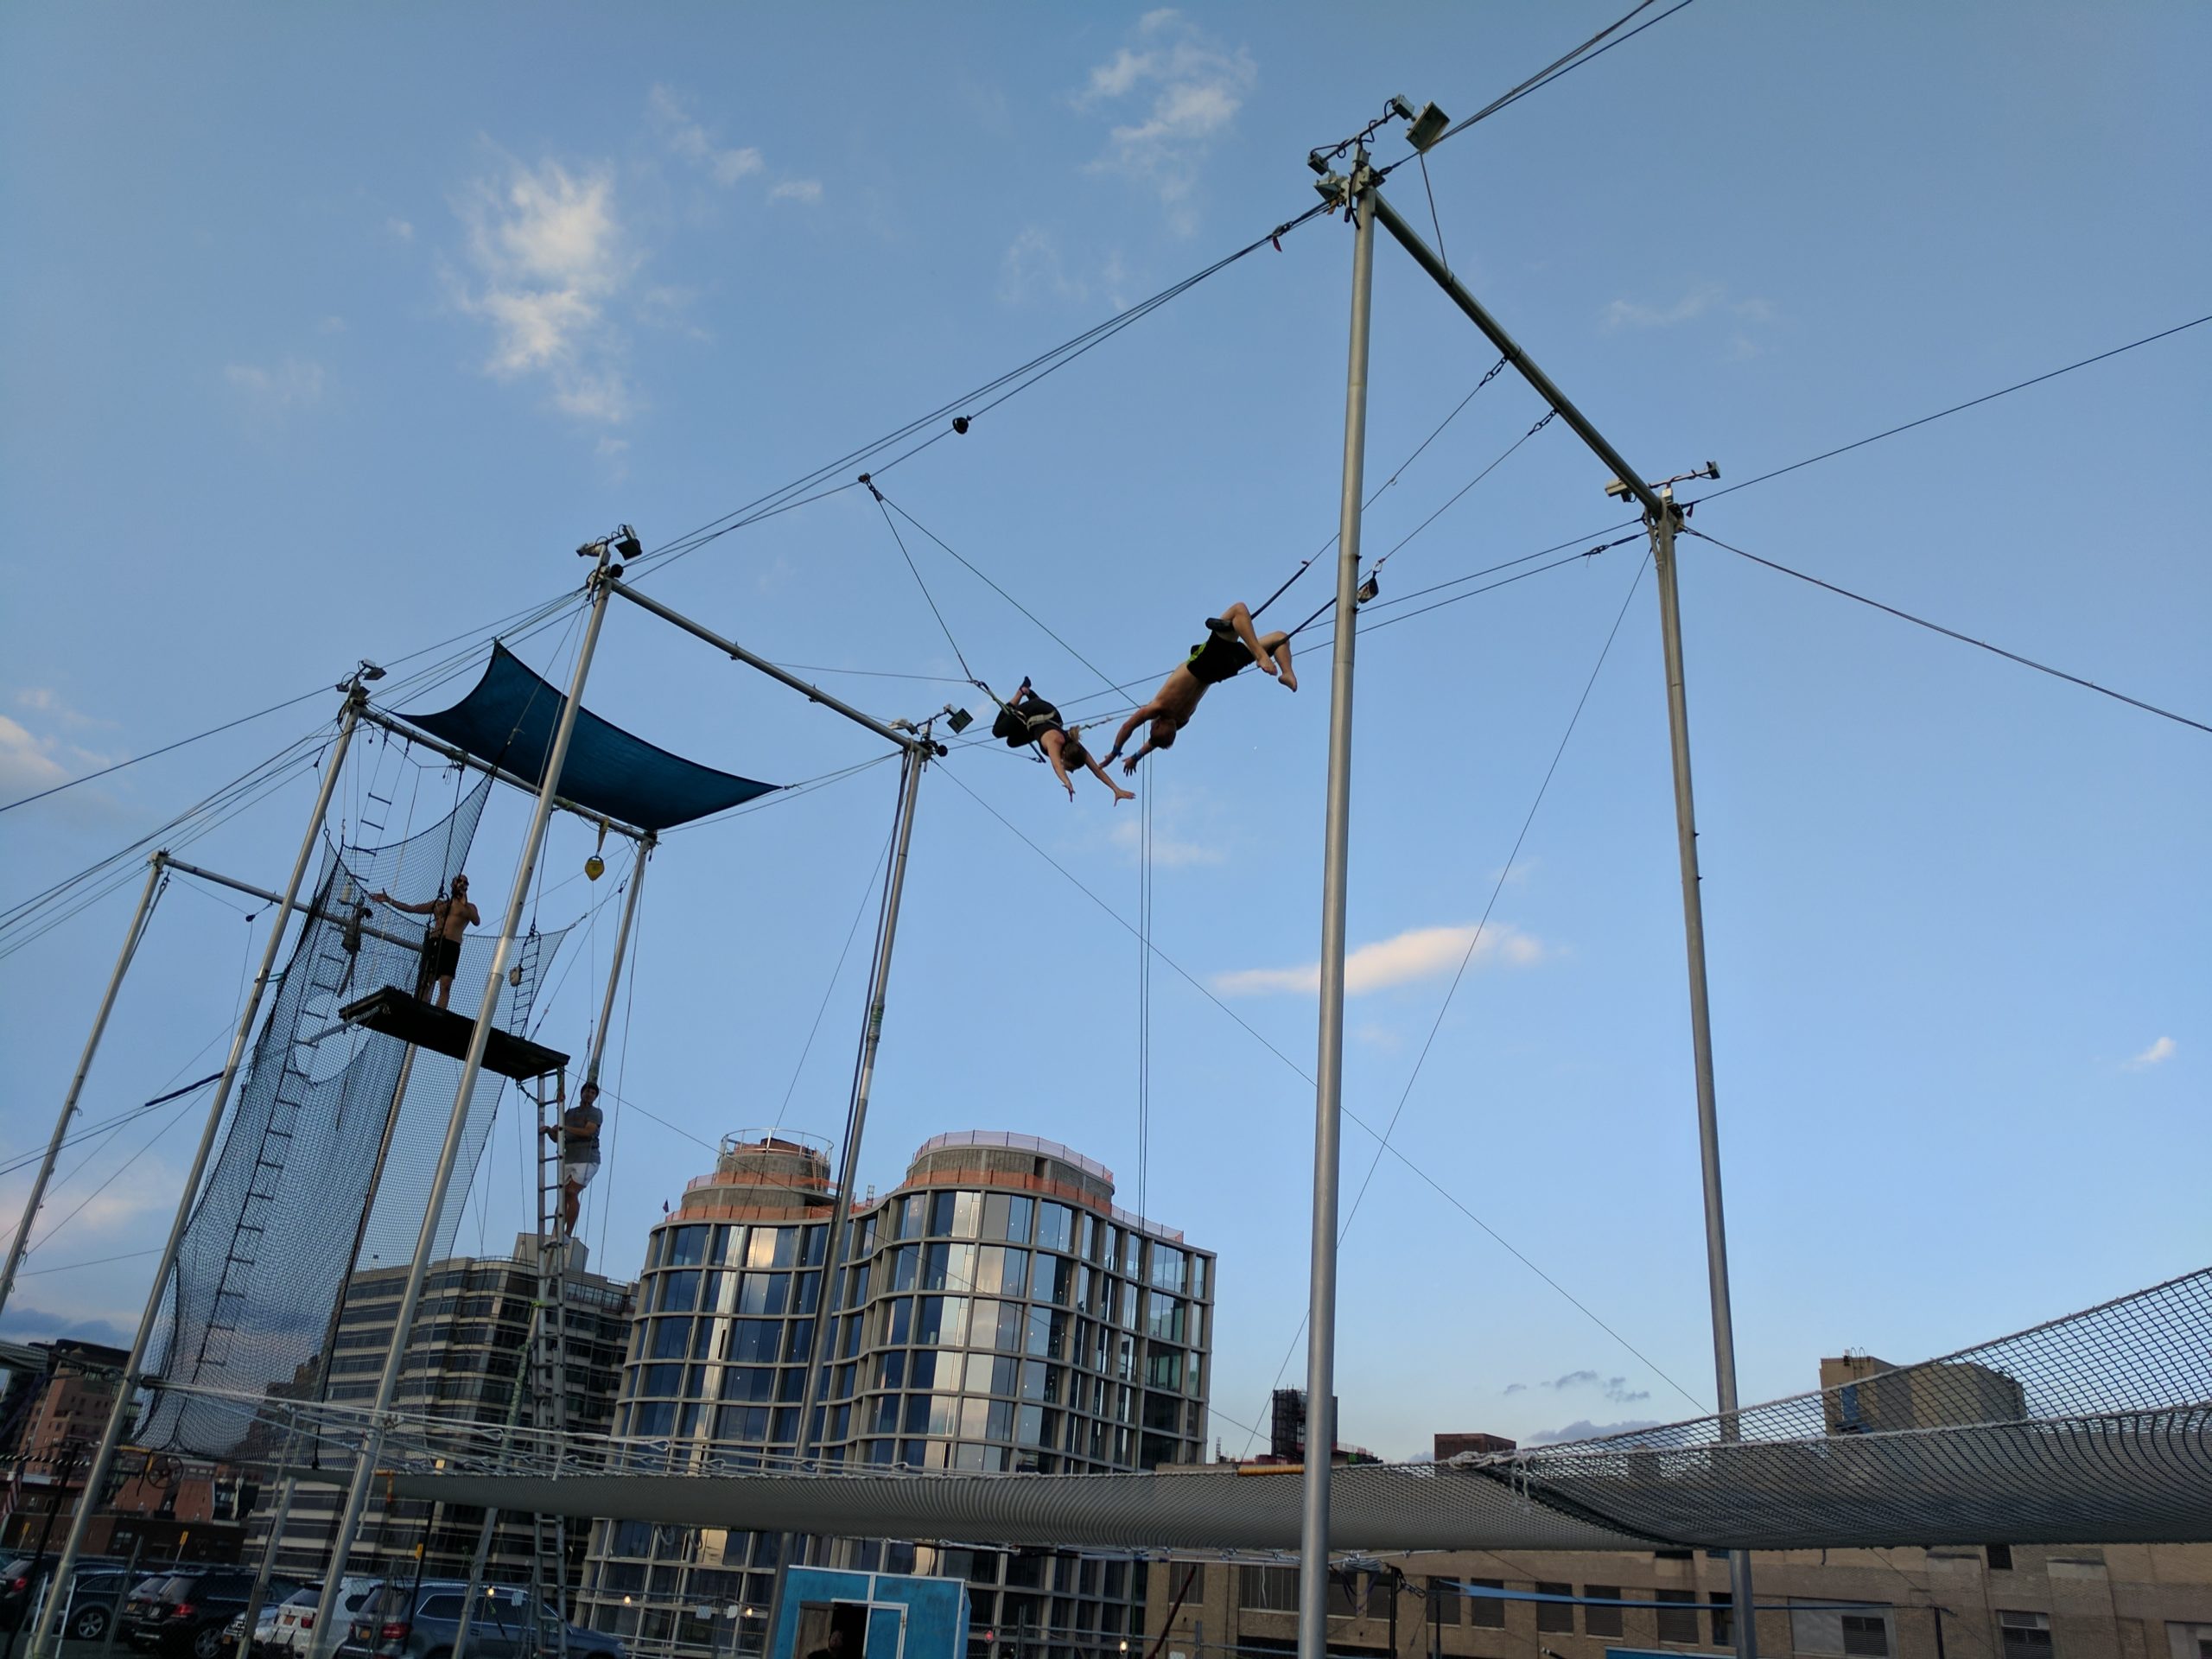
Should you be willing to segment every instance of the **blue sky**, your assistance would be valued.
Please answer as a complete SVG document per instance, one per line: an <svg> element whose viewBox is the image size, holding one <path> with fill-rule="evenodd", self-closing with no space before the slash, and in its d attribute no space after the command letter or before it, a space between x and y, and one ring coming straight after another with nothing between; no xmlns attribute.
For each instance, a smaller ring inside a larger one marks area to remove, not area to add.
<svg viewBox="0 0 2212 1659"><path fill-rule="evenodd" d="M0 274L0 798L11 798L524 608L577 581L572 547L620 520L672 539L1043 350L1295 215L1313 200L1306 150L1352 131L1399 90L1465 113L1611 18L1611 8L1402 10L1353 31L1311 8L691 9L617 14L575 6L346 14L15 9L0 23L0 189L19 253ZM2212 741L1689 543L1684 601L1743 1390L1808 1387L1845 1345L1910 1358L1963 1344L2203 1264ZM1655 477L1710 460L1739 480L2201 315L2212 291L2205 110L2195 73L2212 40L2201 8L1767 8L1705 0L1436 151L1430 165L1446 252L1619 447ZM1344 1245L1339 1389L1348 1438L1410 1453L1433 1430L1522 1435L1687 1414L1712 1398L1686 1007L1656 606L1642 586L1415 1085L1393 1144L1599 1316L1619 1343L1386 1157ZM1257 602L1335 528L1350 234L1325 219L1251 257L885 478L901 505L1118 681L1162 670L1238 597ZM2199 718L2212 711L2212 577L2200 552L2212 327L1715 502L1694 521L1713 534ZM1110 1164L1134 1203L1138 947L983 802L1125 917L1135 916L1136 808L998 752L963 752L926 780L863 1179L888 1185L915 1145L946 1128L1016 1128L1059 1138ZM615 1038L616 1151L586 1223L603 1266L632 1268L663 1203L711 1155L698 1143L776 1121L833 1134L842 1115L866 931L832 991L893 807L883 766L772 808L671 837L655 861L633 1001ZM1347 1103L1387 1121L1635 572L1634 548L1369 632L1360 656ZM1155 815L1159 946L1300 1065L1311 1066L1328 677L1323 652L1294 696L1249 677L1220 691L1146 780ZM1221 1253L1217 1430L1234 1451L1255 1422L1304 1306L1311 1092L1281 1060L1166 968L1154 976L1147 1209ZM667 600L887 717L960 695L959 670L879 515L852 490L722 539L651 585ZM866 734L619 610L589 700L610 717L704 761L795 782L871 758ZM182 885L166 901L123 1001L86 1104L94 1119L188 1077L224 1027L248 958L239 911ZM2 818L9 903L147 830L335 711L334 696ZM32 1259L10 1333L128 1325L189 1152L188 1123L168 1130ZM1555 423L1398 553L1386 596L1595 532L1619 517L1601 468ZM120 893L0 965L0 1040L10 1058L1 1153L43 1138L112 958L130 899ZM1494 359L1409 261L1377 248L1370 481L1378 484ZM908 537L976 671L1067 701L1099 689L1090 671L939 550ZM1541 413L1501 376L1385 493L1369 518L1373 552L1396 543ZM302 779L195 846L199 861L279 881L312 791ZM496 1135L463 1236L498 1246L520 1220L520 1153ZM556 827L540 918L547 925L607 898L578 875L589 830ZM581 1049L613 912L601 913L546 1027ZM498 804L472 861L480 900L503 899L523 816ZM58 1195L57 1216L92 1192L145 1139L120 1135ZM537 666L563 672L573 634L523 643ZM1348 1128L1346 1206L1376 1143ZM1295 616L1321 602L1319 575L1281 601Z"/></svg>

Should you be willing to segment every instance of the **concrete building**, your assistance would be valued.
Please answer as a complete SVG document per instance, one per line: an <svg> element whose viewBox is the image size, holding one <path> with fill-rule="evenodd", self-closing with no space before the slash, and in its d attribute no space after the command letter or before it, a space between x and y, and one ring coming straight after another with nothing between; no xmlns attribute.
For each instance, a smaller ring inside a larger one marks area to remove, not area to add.
<svg viewBox="0 0 2212 1659"><path fill-rule="evenodd" d="M1848 1354L1820 1362L1820 1386L1825 1393L1827 1432L1831 1434L1898 1431L1953 1425L2020 1421L2028 1415L2023 1385L2006 1374L1969 1362L1952 1362L1897 1371L1890 1363L1866 1354Z"/></svg>
<svg viewBox="0 0 2212 1659"><path fill-rule="evenodd" d="M1112 1172L1065 1147L1020 1135L965 1133L939 1135L922 1146L898 1188L857 1205L817 1437L828 1465L1048 1472L1118 1471L1200 1461L1205 1442L1215 1257L1169 1229L1115 1207ZM666 1442L671 1467L713 1457L772 1465L794 1446L833 1198L827 1150L793 1135L766 1135L726 1140L714 1172L694 1180L649 1243L614 1432L634 1441ZM601 1522L592 1537L580 1617L651 1659L759 1649L779 1540L771 1535ZM816 1563L854 1570L941 1574L965 1580L973 1601L973 1652L1021 1649L1043 1659L1134 1641L1145 1592L1143 1564L1092 1553L940 1549L884 1540L842 1540L816 1550Z"/></svg>
<svg viewBox="0 0 2212 1659"><path fill-rule="evenodd" d="M1857 1611L1783 1608L1758 1614L1758 1649L1771 1659L2212 1659L2212 1546L1993 1547L1758 1553L1753 1577L1761 1605L1839 1601L1875 1604ZM1725 1654L1732 1644L1726 1556L1664 1551L1643 1553L1453 1552L1395 1557L1383 1572L1351 1573L1331 1586L1330 1654L1378 1659L1602 1659L1615 1650ZM1295 1651L1297 1569L1288 1567L1215 1564L1156 1569L1147 1610L1146 1645L1165 1635L1161 1659L1206 1659ZM1627 1606L1492 1599L1459 1593L1456 1585L1630 1602ZM1187 1572L1194 1577L1171 1625L1166 1616Z"/></svg>
<svg viewBox="0 0 2212 1659"><path fill-rule="evenodd" d="M483 1424L504 1424L524 1378L537 1287L535 1236L522 1234L509 1258L454 1258L431 1265L404 1356L397 1397L398 1408ZM627 1344L634 1286L588 1271L585 1247L574 1244L566 1283L568 1424L572 1430L604 1434L612 1421L620 1370ZM425 1505L400 1500L388 1508L379 1487L372 1491L352 1561L356 1573L406 1560L411 1572L415 1545L426 1542L425 1576L467 1577L481 1525L481 1510L439 1505L424 1539ZM401 1265L356 1273L348 1281L329 1369L327 1398L337 1402L373 1400L409 1268ZM276 1556L276 1571L320 1580L334 1541L341 1489L302 1483ZM505 1584L528 1584L535 1550L530 1516L498 1523L486 1579ZM266 1548L270 1515L267 1503L247 1524L246 1560L257 1561ZM570 1528L571 1583L582 1561L582 1528Z"/></svg>

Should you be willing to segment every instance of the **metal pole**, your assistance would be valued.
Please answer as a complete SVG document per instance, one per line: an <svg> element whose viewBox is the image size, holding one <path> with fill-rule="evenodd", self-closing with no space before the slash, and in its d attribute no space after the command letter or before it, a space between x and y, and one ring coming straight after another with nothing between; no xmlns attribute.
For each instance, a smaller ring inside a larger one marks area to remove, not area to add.
<svg viewBox="0 0 2212 1659"><path fill-rule="evenodd" d="M813 1451L812 1417L830 1359L841 1274L875 1063L884 1015L888 978L922 772L931 750L927 724L902 755L899 803L893 855L887 874L876 950L871 973L868 1002L847 1120L825 1260L793 1449L793 1468L803 1471ZM785 1535L772 1579L764 1652L773 1646L783 1610L789 1567L804 1535Z"/></svg>
<svg viewBox="0 0 2212 1659"><path fill-rule="evenodd" d="M415 1316L437 1236L504 981L570 743L584 687L614 582L607 572L610 550L603 546L592 580L594 594L499 936L496 940L458 1088L426 1200L422 1226L396 1317L391 1341L336 1535L310 1651L312 1659L331 1653L340 1587L380 1457Z"/></svg>
<svg viewBox="0 0 2212 1659"><path fill-rule="evenodd" d="M282 896L269 890L170 856L166 858L167 868L177 873L207 880L272 904L280 904ZM296 899L286 910L343 926L351 925L351 917L317 906L310 902ZM422 947L421 936L390 932L363 925L360 933L419 953Z"/></svg>
<svg viewBox="0 0 2212 1659"><path fill-rule="evenodd" d="M87 1479L86 1491L55 1570L64 1582L71 1573L111 1470L163 1297L256 1020L286 931L285 924L315 849L342 765L366 699L358 678L349 683L335 741L324 765L321 782L257 973L244 1008L165 1242L153 1274L151 1286ZM58 1601L45 1608L29 1649L34 1659L55 1659Z"/></svg>
<svg viewBox="0 0 2212 1659"><path fill-rule="evenodd" d="M1732 1443L1741 1438L1717 1120L1706 957L1675 548L1679 514L1669 490L1649 525L1661 612L1680 870L1682 889L1717 1398L1722 1440ZM1730 1553L1735 1651L1740 1659L1757 1659L1757 1637L1750 1553L1739 1549Z"/></svg>
<svg viewBox="0 0 2212 1659"><path fill-rule="evenodd" d="M1346 901L1355 652L1362 515L1376 193L1363 147L1355 153L1350 185L1356 213L1332 689L1325 825L1306 1380L1306 1440L1303 1471L1298 1659L1326 1659L1332 1461L1336 1435L1333 1389L1341 1123Z"/></svg>
<svg viewBox="0 0 2212 1659"><path fill-rule="evenodd" d="M923 739L871 717L834 696L793 676L778 665L715 633L692 620L626 585L617 590L627 600L718 649L736 660L747 664L820 704L913 753L926 753Z"/></svg>
<svg viewBox="0 0 2212 1659"><path fill-rule="evenodd" d="M160 892L168 857L165 849L151 855L148 878L35 1180L0 1276L0 1311L5 1308L49 1180L124 978L142 939Z"/></svg>
<svg viewBox="0 0 2212 1659"><path fill-rule="evenodd" d="M1626 462L1596 428L1508 334L1503 327L1459 281L1417 232L1376 192L1376 215L1381 223L1484 334L1528 383L1592 449L1647 512L1657 517L1661 512L1661 498Z"/></svg>
<svg viewBox="0 0 2212 1659"><path fill-rule="evenodd" d="M347 1274L336 1295L318 1354L315 1393L319 1402L327 1386L334 1346L373 1207L391 1149L416 1050L410 1044L404 1049L359 1213L347 1262ZM273 1573L276 1559L296 1497L298 1478L292 1467L297 1434L297 1409L287 1442L286 1470L274 1512L270 1535L245 1610L245 1628L250 1634Z"/></svg>
<svg viewBox="0 0 2212 1659"><path fill-rule="evenodd" d="M614 940L612 962L582 1081L597 1084L617 989L626 962L626 950L649 858L658 843L655 836L649 832L639 845L637 855Z"/></svg>

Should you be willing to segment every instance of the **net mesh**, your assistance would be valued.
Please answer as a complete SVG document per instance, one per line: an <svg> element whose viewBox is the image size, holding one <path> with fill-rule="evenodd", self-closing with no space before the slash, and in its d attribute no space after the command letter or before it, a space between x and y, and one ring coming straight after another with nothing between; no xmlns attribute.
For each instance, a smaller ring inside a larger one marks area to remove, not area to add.
<svg viewBox="0 0 2212 1659"><path fill-rule="evenodd" d="M327 847L313 899L231 1109L224 1139L194 1211L165 1291L154 1392L135 1436L147 1446L221 1458L236 1452L251 1424L219 1399L316 1393L321 1386L325 1334L352 1259L376 1153L400 1081L405 1044L341 1021L338 1008L387 984L416 989L425 930L414 918L367 899L377 890L407 898L445 892L464 862L491 785L486 778L431 828L377 849ZM428 1173L459 1082L460 1063L426 1050L416 1051L365 1255L403 1235L410 1251L421 1223ZM467 1185L501 1098L503 1080L486 1073L473 1096L456 1187L442 1215L436 1254L448 1254ZM522 976L501 995L500 1021L518 1034L563 934L531 932L511 955ZM497 940L480 935L463 942L451 997L456 1012L473 1015Z"/></svg>
<svg viewBox="0 0 2212 1659"><path fill-rule="evenodd" d="M1739 1440L1715 1416L1605 1439L1435 1463L1344 1467L1332 1476L1332 1541L1342 1549L1402 1549L1668 1547L1760 1549L1930 1544L2212 1541L2212 1268L1999 1340L1912 1366L1864 1362L1845 1382L1739 1413ZM761 1472L760 1460L717 1460L705 1443L613 1438L583 1449L526 1435L498 1437L423 1418L397 1433L386 1452L401 1469L400 1496L545 1512L844 1535L1145 1548L1290 1548L1298 1541L1299 1481L1279 1473L1250 1478L1225 1465L1137 1476L966 1475L871 1468L866 1474ZM357 1429L327 1416L308 1432L344 1444Z"/></svg>

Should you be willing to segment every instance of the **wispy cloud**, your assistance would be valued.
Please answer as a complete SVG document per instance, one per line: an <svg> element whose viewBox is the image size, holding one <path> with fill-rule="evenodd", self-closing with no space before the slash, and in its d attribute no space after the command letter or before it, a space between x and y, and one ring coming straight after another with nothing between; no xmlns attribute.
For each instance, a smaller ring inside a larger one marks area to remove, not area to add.
<svg viewBox="0 0 2212 1659"><path fill-rule="evenodd" d="M1217 865L1224 861L1224 853L1217 844L1162 833L1156 824L1150 848L1155 867L1173 868ZM1108 833L1114 847L1134 855L1141 854L1142 847L1141 827L1134 817L1124 816L1117 820Z"/></svg>
<svg viewBox="0 0 2212 1659"><path fill-rule="evenodd" d="M474 275L458 296L461 309L489 324L493 340L485 369L500 378L543 376L556 407L581 419L613 425L634 413L637 401L625 375L621 336L607 318L607 305L629 283L638 263L617 218L613 170L604 165L580 175L550 160L535 168L511 162L500 178L479 181L456 205Z"/></svg>
<svg viewBox="0 0 2212 1659"><path fill-rule="evenodd" d="M1528 1444L1553 1444L1594 1439L1658 1427L1659 1420L1629 1420L1602 1423L1582 1419L1559 1427L1535 1432L1525 1438Z"/></svg>
<svg viewBox="0 0 2212 1659"><path fill-rule="evenodd" d="M395 215L387 217L385 222L385 229L387 234L397 241L411 241L415 235L415 227L410 221Z"/></svg>
<svg viewBox="0 0 2212 1659"><path fill-rule="evenodd" d="M655 85L647 94L648 118L672 154L699 167L716 184L727 188L765 169L766 162L759 149L752 147L722 147L716 143L706 127L696 119L684 97L665 85Z"/></svg>
<svg viewBox="0 0 2212 1659"><path fill-rule="evenodd" d="M1583 1370L1565 1374L1556 1378L1542 1382L1540 1385L1547 1389L1560 1390L1596 1382L1599 1379L1599 1373L1592 1370Z"/></svg>
<svg viewBox="0 0 2212 1659"><path fill-rule="evenodd" d="M248 364L229 364L223 369L224 379L245 399L253 414L271 417L311 407L321 400L325 385L325 371L316 361L288 356L270 367Z"/></svg>
<svg viewBox="0 0 2212 1659"><path fill-rule="evenodd" d="M1650 1399L1649 1390L1631 1389L1625 1376L1605 1376L1594 1370L1584 1369L1565 1373L1555 1378L1541 1381L1537 1386L1547 1390L1563 1392L1588 1388L1597 1389L1606 1401L1617 1404L1631 1404Z"/></svg>
<svg viewBox="0 0 2212 1659"><path fill-rule="evenodd" d="M1504 1395L1510 1396L1527 1392L1529 1385L1516 1382L1507 1385L1502 1391Z"/></svg>
<svg viewBox="0 0 2212 1659"><path fill-rule="evenodd" d="M0 715L0 802L16 800L67 782L73 773L54 757L54 741L40 739L15 720Z"/></svg>
<svg viewBox="0 0 2212 1659"><path fill-rule="evenodd" d="M820 181L810 179L790 179L779 183L769 192L770 200L787 200L807 204L817 204L823 200L823 189Z"/></svg>
<svg viewBox="0 0 2212 1659"><path fill-rule="evenodd" d="M1257 67L1245 48L1226 47L1174 9L1159 9L1142 16L1130 41L1090 71L1086 86L1075 99L1077 108L1120 117L1109 129L1106 151L1090 165L1093 170L1122 174L1152 190L1168 211L1171 226L1186 235L1197 228L1192 202L1200 167L1215 141L1225 134L1257 80Z"/></svg>
<svg viewBox="0 0 2212 1659"><path fill-rule="evenodd" d="M1493 920L1483 930L1478 942L1473 925L1419 928L1353 950L1346 957L1346 993L1359 995L1453 970L1474 943L1473 963L1524 966L1541 959L1545 949L1538 940L1509 923ZM1212 986L1224 995L1316 992L1320 981L1318 963L1300 967L1244 969L1216 976Z"/></svg>
<svg viewBox="0 0 2212 1659"><path fill-rule="evenodd" d="M2174 1056L2178 1046L2170 1036L2161 1036L2143 1051L2125 1062L2126 1070L2140 1071L2162 1064Z"/></svg>
<svg viewBox="0 0 2212 1659"><path fill-rule="evenodd" d="M1775 322L1777 310L1770 301L1758 297L1732 298L1726 285L1709 281L1694 283L1672 302L1655 302L1617 297L1606 306L1603 324L1608 330L1623 328L1658 329L1673 328L1704 319L1717 320L1729 326L1728 354L1739 358L1756 355L1759 348L1757 332Z"/></svg>

